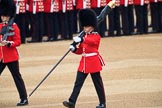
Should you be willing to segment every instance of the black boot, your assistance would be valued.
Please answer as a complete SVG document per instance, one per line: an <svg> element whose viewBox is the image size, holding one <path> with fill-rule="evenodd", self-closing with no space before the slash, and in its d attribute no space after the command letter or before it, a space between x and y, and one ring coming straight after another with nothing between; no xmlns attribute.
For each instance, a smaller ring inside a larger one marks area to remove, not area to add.
<svg viewBox="0 0 162 108"><path fill-rule="evenodd" d="M96 108L106 108L106 104L98 104L100 105L96 106Z"/></svg>
<svg viewBox="0 0 162 108"><path fill-rule="evenodd" d="M17 106L23 106L28 105L28 100L26 99L21 99L21 100L18 104L17 102Z"/></svg>
<svg viewBox="0 0 162 108"><path fill-rule="evenodd" d="M75 108L75 104L71 102L65 101L64 100L63 105L66 107L71 108Z"/></svg>

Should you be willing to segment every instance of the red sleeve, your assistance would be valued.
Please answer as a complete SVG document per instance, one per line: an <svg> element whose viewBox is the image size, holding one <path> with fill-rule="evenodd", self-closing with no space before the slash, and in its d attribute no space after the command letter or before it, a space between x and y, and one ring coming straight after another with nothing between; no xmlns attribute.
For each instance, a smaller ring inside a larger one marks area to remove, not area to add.
<svg viewBox="0 0 162 108"><path fill-rule="evenodd" d="M80 44L77 49L74 53L79 55L80 54L84 53L83 52L82 44Z"/></svg>
<svg viewBox="0 0 162 108"><path fill-rule="evenodd" d="M13 26L15 35L13 36L8 37L8 40L13 42L11 45L11 47L15 47L20 46L21 42L20 31L17 25L15 23Z"/></svg>
<svg viewBox="0 0 162 108"><path fill-rule="evenodd" d="M100 40L100 36L97 34L93 34L90 36L88 36L85 38L84 39L85 44L94 45L95 45L99 44Z"/></svg>

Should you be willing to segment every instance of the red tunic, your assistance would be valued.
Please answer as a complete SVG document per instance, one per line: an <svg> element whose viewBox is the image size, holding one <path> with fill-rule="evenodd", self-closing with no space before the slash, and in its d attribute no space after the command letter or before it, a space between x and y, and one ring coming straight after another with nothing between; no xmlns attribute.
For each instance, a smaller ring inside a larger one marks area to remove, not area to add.
<svg viewBox="0 0 162 108"><path fill-rule="evenodd" d="M145 4L149 4L149 0L134 0L134 5L141 5L141 6Z"/></svg>
<svg viewBox="0 0 162 108"><path fill-rule="evenodd" d="M120 6L120 0L115 0L115 4L116 6Z"/></svg>
<svg viewBox="0 0 162 108"><path fill-rule="evenodd" d="M81 10L79 9L91 8L91 2L92 4L91 0L76 0L76 9Z"/></svg>
<svg viewBox="0 0 162 108"><path fill-rule="evenodd" d="M91 0L91 6L92 8L96 8L99 7L97 8L102 7L106 6L109 1L110 0Z"/></svg>
<svg viewBox="0 0 162 108"><path fill-rule="evenodd" d="M26 10L26 8L27 0L14 0L14 1L16 5L16 14L22 13L26 13L27 8Z"/></svg>
<svg viewBox="0 0 162 108"><path fill-rule="evenodd" d="M35 14L39 12L44 12L44 7L43 0L28 0L29 6L29 12L33 12L31 13Z"/></svg>
<svg viewBox="0 0 162 108"><path fill-rule="evenodd" d="M162 0L150 0L151 4L153 2L157 3L155 2L162 2Z"/></svg>
<svg viewBox="0 0 162 108"><path fill-rule="evenodd" d="M59 0L44 0L44 5L45 9L44 7L44 12L49 13L58 12L59 10Z"/></svg>
<svg viewBox="0 0 162 108"><path fill-rule="evenodd" d="M71 11L75 8L74 7L73 0L59 0L60 2L60 10L62 10L62 12Z"/></svg>
<svg viewBox="0 0 162 108"><path fill-rule="evenodd" d="M21 42L20 35L20 31L17 25L15 24L14 23L12 27L14 28L14 33L16 33L12 36L8 36L7 41L11 41L14 43L10 45L12 46L11 47L1 46L0 47L0 61L1 59L3 63L9 63L7 62L17 61L19 59L19 55L17 50L16 47L19 46L20 46ZM1 29L3 25L4 27L4 24L0 23L0 29ZM2 40L2 36L0 36L0 40Z"/></svg>
<svg viewBox="0 0 162 108"><path fill-rule="evenodd" d="M84 36L84 41L80 44L75 53L76 54L82 54L82 59L81 57L80 63L78 69L78 71L86 73L91 73L100 72L102 69L102 67L104 64L102 57L100 56L98 50L100 42L100 35L97 33L90 33L92 34L88 34Z"/></svg>
<svg viewBox="0 0 162 108"><path fill-rule="evenodd" d="M124 5L126 8L128 5L132 5L133 4L133 0L120 0L120 5Z"/></svg>

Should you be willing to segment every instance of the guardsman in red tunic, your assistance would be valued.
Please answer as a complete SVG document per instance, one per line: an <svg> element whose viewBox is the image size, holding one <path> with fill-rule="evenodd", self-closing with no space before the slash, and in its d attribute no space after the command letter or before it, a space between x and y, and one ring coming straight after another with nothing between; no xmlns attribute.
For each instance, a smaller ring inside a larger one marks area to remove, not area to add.
<svg viewBox="0 0 162 108"><path fill-rule="evenodd" d="M116 6L110 13L108 16L109 20L108 18L109 22L109 31L108 36L121 36L121 30L120 15L120 0L116 0L115 2Z"/></svg>
<svg viewBox="0 0 162 108"><path fill-rule="evenodd" d="M134 4L136 16L136 20L137 34L147 34L148 32L148 8L149 0L134 0Z"/></svg>
<svg viewBox="0 0 162 108"><path fill-rule="evenodd" d="M42 40L44 33L44 17L43 15L44 11L44 7L43 0L28 0L28 2L27 2L29 5L29 11L31 22L31 32L32 30L31 35L31 40L27 42L30 42L28 43L37 42L42 42Z"/></svg>
<svg viewBox="0 0 162 108"><path fill-rule="evenodd" d="M16 47L20 46L21 42L20 31L16 23L14 23L12 24L10 30L9 28L9 32L5 33L2 32L4 27L8 26L8 23L13 20L9 20L11 19L15 16L16 8L14 1L10 0L1 0L0 5L0 16L2 21L0 24L0 33L1 31L0 40L0 75L1 75L6 66L8 67L9 71L10 71L16 86L19 94L20 100L19 104L18 102L17 105L18 106L23 106L28 104L27 94L24 82L22 77L20 73L19 66L19 54ZM6 35L9 36L4 39L4 38Z"/></svg>
<svg viewBox="0 0 162 108"><path fill-rule="evenodd" d="M58 24L59 26L58 22L59 20L58 21L59 6L59 0L44 0L44 7L46 8L44 8L45 24L45 35L49 36L48 37L47 41L56 41L58 37L59 29Z"/></svg>
<svg viewBox="0 0 162 108"><path fill-rule="evenodd" d="M97 14L98 15L99 15L103 8L107 5L108 1L109 0L91 0L91 7ZM98 24L99 28L98 26L98 33L102 36L100 37L105 37L106 27L106 17L103 22L99 25Z"/></svg>
<svg viewBox="0 0 162 108"><path fill-rule="evenodd" d="M69 103L68 101L64 101L63 104L66 107L71 108L75 108L76 101L81 89L83 84L85 80L89 73L91 76L96 90L98 95L100 104L95 108L106 108L106 100L104 88L101 75L100 74L101 69L102 71L102 67L104 64L103 60L99 53L98 48L99 50L100 40L101 36L95 31L97 26L97 16L95 12L91 9L83 9L79 11L79 19L81 23L81 27L82 26L85 33L86 34L82 37L74 37L73 40L80 43L78 47L73 45L70 46L70 47L74 54L82 55L78 69L77 75L73 91L69 99Z"/></svg>
<svg viewBox="0 0 162 108"><path fill-rule="evenodd" d="M134 19L133 4L133 0L120 0L121 13L122 21L122 27L123 35L129 35L134 34Z"/></svg>
<svg viewBox="0 0 162 108"><path fill-rule="evenodd" d="M98 18L94 10L85 8L87 9L81 9L79 12L79 21L81 25L83 28L82 35L80 36L73 37L73 41L79 44L71 44L70 47L69 47L72 52L78 55L82 55L79 66L78 67L77 74L74 87L71 96L69 97L69 101L64 101L63 104L66 107L71 108L75 108L75 105L81 89L85 80L89 73L91 75L98 97L99 101L99 105L96 106L96 108L106 108L106 98L103 84L101 75L100 74L101 69L102 71L102 66L104 66L105 65L103 60L98 50L99 48L101 36L96 31L98 26L98 23L101 23L97 21L103 20ZM105 11L101 14L98 16L105 16L101 18L104 18L106 15L104 13L110 13L116 2L112 1L107 4L106 9L103 10Z"/></svg>
<svg viewBox="0 0 162 108"><path fill-rule="evenodd" d="M61 35L63 39L72 39L73 35L73 25L74 27L73 22L73 14L74 10L73 12L74 9L73 0L60 0L60 4L63 4L61 5L60 5L62 13L61 11Z"/></svg>
<svg viewBox="0 0 162 108"><path fill-rule="evenodd" d="M162 32L162 5L159 4L162 3L162 0L161 1L161 2L158 0L150 0L150 6L151 14L151 18L152 32L157 33Z"/></svg>
<svg viewBox="0 0 162 108"><path fill-rule="evenodd" d="M14 0L14 1L16 5L16 16L15 21L18 26L20 30L21 38L21 43L25 43L26 37L26 20L29 20L27 19L26 18L26 10L27 0Z"/></svg>
<svg viewBox="0 0 162 108"><path fill-rule="evenodd" d="M83 29L79 36L73 37L73 39L74 43L78 43L79 44L71 44L69 48L74 53L82 56L78 67L77 74L75 82L71 96L70 96L68 101L64 101L63 104L66 107L71 108L75 108L76 102L79 95L81 89L88 74L90 74L97 93L99 101L99 105L96 106L96 108L106 108L106 98L103 83L102 78L100 74L101 69L102 71L102 66L104 66L105 65L103 60L98 50L99 48L101 36L96 32L98 26L97 25L101 22L97 22L103 19L102 18L104 18L106 14L102 14L106 12L108 15L114 6L116 2L113 1L109 2L104 10L104 12L98 16L104 16L99 20L95 12L91 9L81 9L79 12L79 20Z"/></svg>

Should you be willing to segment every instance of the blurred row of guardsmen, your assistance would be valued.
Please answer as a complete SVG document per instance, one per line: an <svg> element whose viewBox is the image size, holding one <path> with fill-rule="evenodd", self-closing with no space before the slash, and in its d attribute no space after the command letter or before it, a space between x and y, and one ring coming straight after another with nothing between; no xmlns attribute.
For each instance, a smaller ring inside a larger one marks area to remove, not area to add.
<svg viewBox="0 0 162 108"><path fill-rule="evenodd" d="M46 41L55 41L59 39L72 39L73 35L81 31L82 29L79 24L77 14L79 10L85 8L89 8L94 9L98 16L102 10L107 4L111 0L14 0L17 8L15 21L18 25L20 29L21 33L21 39L22 43L26 43L26 37L31 36L31 40L28 40L29 43L36 42L42 42L44 36L48 36ZM152 32L158 33L162 32L162 0L116 0L116 6L102 23L98 26L98 31L102 37L109 36L133 35L136 34L146 34L149 32L148 27L149 27L148 20L148 12L150 9L151 17L151 22Z"/></svg>

